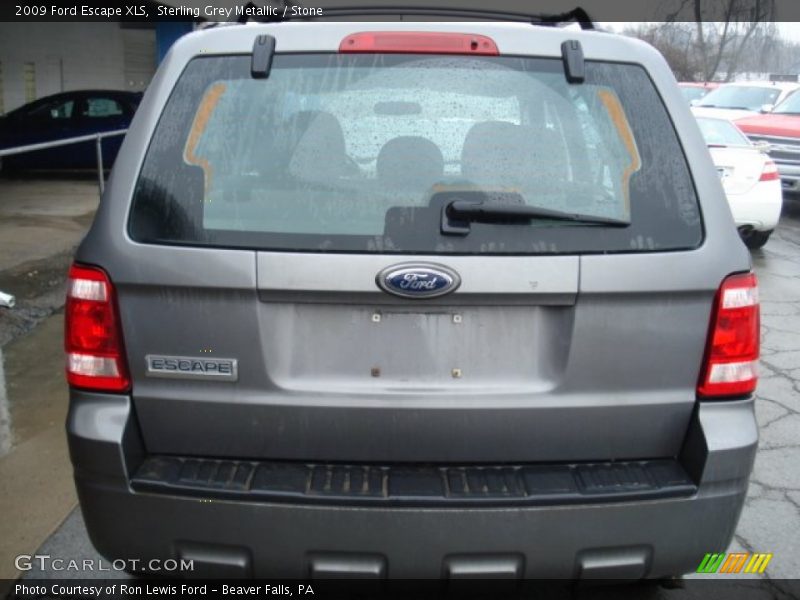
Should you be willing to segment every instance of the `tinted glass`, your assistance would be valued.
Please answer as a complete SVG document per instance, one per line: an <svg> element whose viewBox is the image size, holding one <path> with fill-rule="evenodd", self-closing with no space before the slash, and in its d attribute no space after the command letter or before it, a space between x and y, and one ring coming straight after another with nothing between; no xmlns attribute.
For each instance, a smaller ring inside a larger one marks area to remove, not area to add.
<svg viewBox="0 0 800 600"><path fill-rule="evenodd" d="M644 70L632 65L588 63L586 84L568 85L560 60L400 55L277 55L268 79L251 79L249 57L207 57L190 62L165 108L150 147L135 191L130 231L138 241L314 251L433 253L562 253L687 248L700 244L702 232L697 204L686 163L666 111ZM520 204L632 222L626 229L540 218L528 221L472 223L467 235L442 234L442 207L457 198L486 202Z"/></svg>
<svg viewBox="0 0 800 600"><path fill-rule="evenodd" d="M698 100L704 97L709 91L709 90L705 88L697 87L681 86L680 89L685 99L689 102L693 100Z"/></svg>
<svg viewBox="0 0 800 600"><path fill-rule="evenodd" d="M773 113L784 114L800 114L800 94L793 93L774 108Z"/></svg>
<svg viewBox="0 0 800 600"><path fill-rule="evenodd" d="M728 121L718 119L698 118L697 121L703 136L707 144L712 145L730 145L749 146L750 143L743 133L734 125Z"/></svg>
<svg viewBox="0 0 800 600"><path fill-rule="evenodd" d="M774 104L781 93L781 89L753 86L725 86L711 92L702 99L701 106L741 109L757 111L765 104Z"/></svg>
<svg viewBox="0 0 800 600"><path fill-rule="evenodd" d="M122 115L124 111L121 104L110 98L100 98L92 97L87 99L85 117L94 118L107 118Z"/></svg>
<svg viewBox="0 0 800 600"><path fill-rule="evenodd" d="M30 107L23 107L23 110L16 112L14 116L23 116L29 119L39 121L44 121L70 119L73 113L75 102L73 99L68 100L60 99L53 100L51 99L31 105Z"/></svg>

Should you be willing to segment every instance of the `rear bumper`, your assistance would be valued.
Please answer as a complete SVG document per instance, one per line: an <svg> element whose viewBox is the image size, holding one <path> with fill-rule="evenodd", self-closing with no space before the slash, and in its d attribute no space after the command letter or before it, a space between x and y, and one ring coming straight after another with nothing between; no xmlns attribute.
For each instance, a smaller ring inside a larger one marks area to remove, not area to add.
<svg viewBox="0 0 800 600"><path fill-rule="evenodd" d="M780 176L783 189L790 191L800 191L800 165L786 163L779 160L775 160Z"/></svg>
<svg viewBox="0 0 800 600"><path fill-rule="evenodd" d="M140 560L179 558L195 560L192 575L235 575L269 577L294 577L354 575L399 578L431 578L485 575L530 578L660 577L694 570L706 552L725 550L739 518L757 445L757 431L752 400L700 404L694 416L679 461L697 484L696 493L686 497L545 505L440 506L354 505L296 501L237 500L210 496L206 499L170 491L134 491L131 476L146 457L128 397L73 392L67 428L78 493L89 534L98 551L110 560L120 558Z"/></svg>
<svg viewBox="0 0 800 600"><path fill-rule="evenodd" d="M769 181L756 184L753 189L744 194L729 195L728 199L735 222L738 228L748 226L759 231L773 231L779 222L782 209L782 184L778 181Z"/></svg>

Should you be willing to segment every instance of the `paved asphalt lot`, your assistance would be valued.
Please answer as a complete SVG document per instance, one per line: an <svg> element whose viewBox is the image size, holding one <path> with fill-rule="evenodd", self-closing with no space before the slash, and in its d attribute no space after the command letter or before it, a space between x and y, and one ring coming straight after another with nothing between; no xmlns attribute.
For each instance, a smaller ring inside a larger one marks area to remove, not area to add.
<svg viewBox="0 0 800 600"><path fill-rule="evenodd" d="M798 583L785 580L800 577L800 415L800 198L786 202L781 226L764 249L752 253L761 288L762 324L762 372L758 391L757 412L761 432L760 445L747 501L730 551L772 552L774 556L761 582L748 579L745 575L721 576L725 581L708 584L706 576L690 576L680 588L658 588L654 597L667 599L708 598L770 598L798 598ZM41 547L39 553L68 559L98 558L88 541L79 510L75 509ZM29 578L68 577L72 578L124 576L118 573L76 573L33 570L25 574ZM612 597L642 598L641 590L624 588ZM606 597L605 593L593 594L584 597Z"/></svg>

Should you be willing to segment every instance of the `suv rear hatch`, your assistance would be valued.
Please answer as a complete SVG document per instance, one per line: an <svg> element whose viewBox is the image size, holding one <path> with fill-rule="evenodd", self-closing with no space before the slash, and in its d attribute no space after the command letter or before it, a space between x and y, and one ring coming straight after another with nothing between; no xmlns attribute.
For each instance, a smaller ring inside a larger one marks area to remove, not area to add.
<svg viewBox="0 0 800 600"><path fill-rule="evenodd" d="M128 229L138 266L111 274L117 291L136 412L148 453L188 456L319 461L457 463L564 462L672 457L679 453L694 405L714 293L719 283L696 256L704 235L694 185L669 115L646 70L641 65L587 60L584 81L568 83L561 58L437 52L435 35L417 46L380 51L275 54L268 77L253 77L251 56L203 54L189 61L164 107L137 180ZM387 293L386 270L395 267L419 278L421 267L456 276L461 285L433 298Z"/></svg>

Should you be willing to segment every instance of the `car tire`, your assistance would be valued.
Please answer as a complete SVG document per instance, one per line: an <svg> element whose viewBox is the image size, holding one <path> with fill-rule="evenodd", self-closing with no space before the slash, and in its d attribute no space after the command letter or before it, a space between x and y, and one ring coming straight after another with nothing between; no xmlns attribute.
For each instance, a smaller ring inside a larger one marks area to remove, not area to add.
<svg viewBox="0 0 800 600"><path fill-rule="evenodd" d="M743 240L746 246L750 249L760 249L766 244L774 230L762 231L753 230L741 234Z"/></svg>

